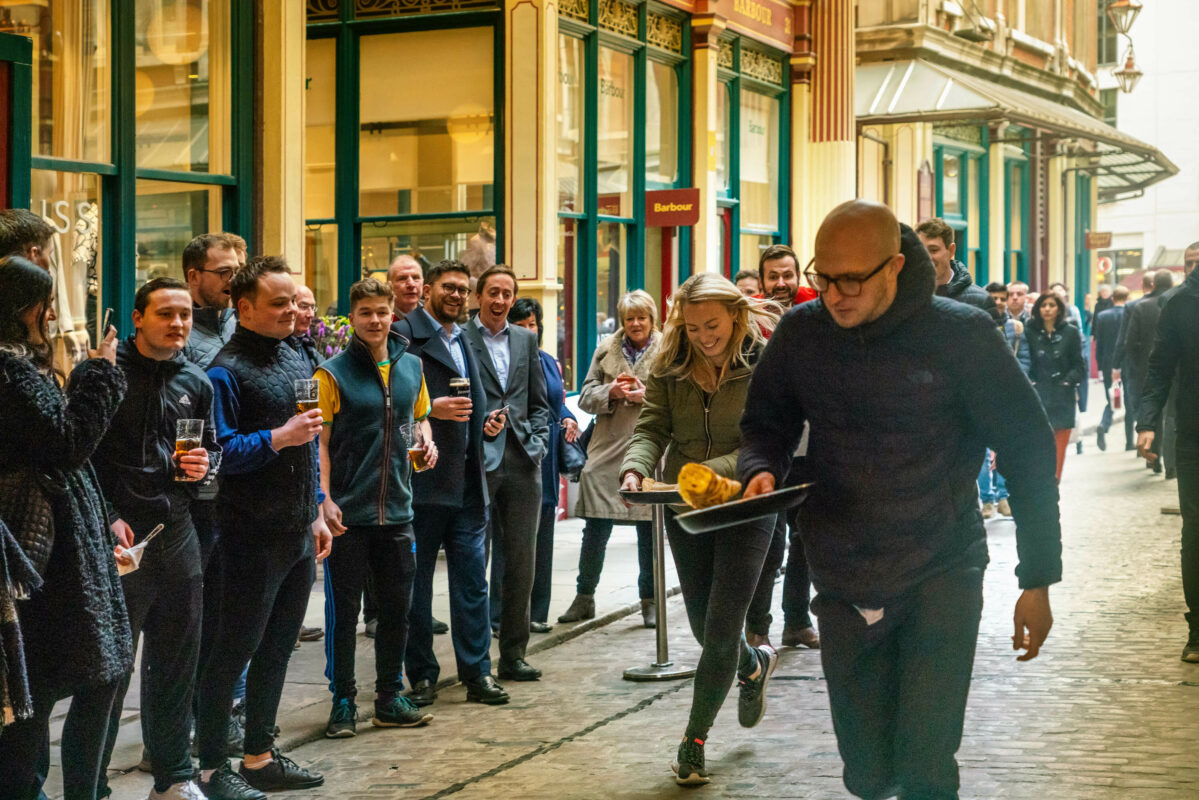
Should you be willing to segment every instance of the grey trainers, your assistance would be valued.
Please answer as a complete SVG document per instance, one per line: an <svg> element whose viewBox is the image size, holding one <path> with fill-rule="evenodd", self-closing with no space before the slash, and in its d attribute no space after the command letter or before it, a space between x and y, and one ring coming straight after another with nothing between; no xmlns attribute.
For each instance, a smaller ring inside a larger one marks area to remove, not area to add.
<svg viewBox="0 0 1199 800"><path fill-rule="evenodd" d="M763 717L766 707L766 687L777 664L778 653L768 644L753 649L759 665L758 674L755 678L739 678L738 720L740 725L747 728L756 726Z"/></svg>
<svg viewBox="0 0 1199 800"><path fill-rule="evenodd" d="M685 738L678 748L676 760L672 765L672 769L676 775L676 784L686 786L692 786L708 784L710 780L709 774L705 768L704 741L697 738Z"/></svg>

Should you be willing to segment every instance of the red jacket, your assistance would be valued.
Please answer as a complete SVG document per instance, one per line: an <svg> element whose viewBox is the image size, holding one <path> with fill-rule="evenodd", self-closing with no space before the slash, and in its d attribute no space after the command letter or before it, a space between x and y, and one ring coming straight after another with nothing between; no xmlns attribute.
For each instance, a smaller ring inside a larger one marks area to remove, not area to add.
<svg viewBox="0 0 1199 800"><path fill-rule="evenodd" d="M817 298L821 295L816 290L803 286L799 286L793 300L792 307L796 306ZM770 339L771 331L763 330L763 334L766 339ZM757 299L764 299L764 295L760 293L753 296Z"/></svg>

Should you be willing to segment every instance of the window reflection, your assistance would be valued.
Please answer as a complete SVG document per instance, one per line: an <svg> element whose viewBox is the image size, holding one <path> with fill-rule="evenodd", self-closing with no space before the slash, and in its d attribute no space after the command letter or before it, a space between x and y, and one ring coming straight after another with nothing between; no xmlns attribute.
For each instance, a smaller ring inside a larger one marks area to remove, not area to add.
<svg viewBox="0 0 1199 800"><path fill-rule="evenodd" d="M335 224L309 226L305 233L305 261L316 301L318 315L336 314L338 299L338 230Z"/></svg>
<svg viewBox="0 0 1199 800"><path fill-rule="evenodd" d="M582 40L571 37L559 35L559 60L557 124L557 162L558 208L564 211L583 212L584 121L585 88L584 49Z"/></svg>
<svg viewBox="0 0 1199 800"><path fill-rule="evenodd" d="M464 262L476 278L486 268L495 264L495 220L491 217L485 218L399 221L382 223L367 223L362 226L362 251L361 260L363 276L385 278L388 267L397 256L406 254L415 257L425 270L442 259L454 259Z"/></svg>
<svg viewBox="0 0 1199 800"><path fill-rule="evenodd" d="M778 227L779 196L778 192L780 104L778 99L749 91L742 91L740 101L740 200L742 228L776 231ZM742 264L748 266L749 262L743 260Z"/></svg>
<svg viewBox="0 0 1199 800"><path fill-rule="evenodd" d="M599 92L597 109L598 127L597 155L598 159L598 202L600 215L632 217L631 185L634 119L634 93L633 89L634 61L632 55L601 47L598 60Z"/></svg>
<svg viewBox="0 0 1199 800"><path fill-rule="evenodd" d="M575 336L576 259L578 248L576 233L578 223L572 219L560 219L559 224L557 254L557 274L558 294L557 317L557 358L562 367L565 385L569 391L575 388L575 368L574 355L576 347Z"/></svg>
<svg viewBox="0 0 1199 800"><path fill-rule="evenodd" d="M55 279L57 330L63 334L73 333L80 337L95 336L98 325L96 309L101 276L101 208L100 177L94 174L31 170L31 210L45 219L55 230L51 255L52 269Z"/></svg>
<svg viewBox="0 0 1199 800"><path fill-rule="evenodd" d="M305 96L305 151L304 214L306 219L327 219L335 216L335 185L336 39L316 39L307 41Z"/></svg>
<svg viewBox="0 0 1199 800"><path fill-rule="evenodd" d="M678 177L678 83L677 72L673 66L651 61L649 63L646 104L647 109L646 132L646 178L649 182L674 184Z"/></svg>
<svg viewBox="0 0 1199 800"><path fill-rule="evenodd" d="M139 167L200 172L228 173L230 169L231 98L229 0L137 0L135 22L137 163Z"/></svg>
<svg viewBox="0 0 1199 800"><path fill-rule="evenodd" d="M137 184L137 203L136 207L137 233L136 287L158 277L172 277L183 280L182 252L191 239L203 233L222 230L220 187L185 183L139 180Z"/></svg>

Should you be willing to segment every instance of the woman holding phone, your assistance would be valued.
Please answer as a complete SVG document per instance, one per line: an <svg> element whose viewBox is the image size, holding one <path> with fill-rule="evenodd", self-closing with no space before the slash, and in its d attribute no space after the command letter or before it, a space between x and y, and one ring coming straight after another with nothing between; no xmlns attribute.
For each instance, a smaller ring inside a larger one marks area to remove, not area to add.
<svg viewBox="0 0 1199 800"><path fill-rule="evenodd" d="M594 428L587 449L587 462L579 478L579 496L574 515L585 520L579 559L576 597L559 621L565 623L595 618L594 596L604 564L607 546L614 524L634 525L637 533L638 587L644 627L655 626L653 571L653 542L649 506L627 507L613 489L618 485L620 466L644 402L647 381L662 337L657 329L657 305L653 297L641 289L623 295L616 306L621 327L597 347L579 396L579 409L595 416Z"/></svg>
<svg viewBox="0 0 1199 800"><path fill-rule="evenodd" d="M22 257L0 258L0 427L0 468L8 492L29 491L18 506L49 506L52 525L39 524L32 515L7 521L43 583L16 605L24 636L32 715L4 727L0 739L0 799L37 797L41 789L40 763L49 763L49 720L56 701L72 697L61 738L63 793L65 800L91 800L96 794L112 705L122 678L130 672L133 662L130 628L113 551L117 541L107 523L103 502L89 459L102 438L125 392L125 379L116 365L115 329L110 328L92 356L74 369L64 391L55 365L46 323L53 319L51 275Z"/></svg>
<svg viewBox="0 0 1199 800"><path fill-rule="evenodd" d="M652 476L659 459L665 459L663 481L674 483L683 464L700 462L725 478L735 479L742 416L752 373L777 318L775 304L743 295L734 284L718 274L704 273L689 278L674 295L656 358L646 386L643 405L621 466L621 490L638 490L644 478ZM766 518L699 535L685 533L675 520L676 511L667 508L665 524L692 631L703 648L696 672L690 718L673 767L679 785L709 783L703 752L708 733L736 675L739 683L738 720L743 727L754 727L765 713L765 689L778 657L768 643L750 649L743 634L743 623L772 538L774 518Z"/></svg>

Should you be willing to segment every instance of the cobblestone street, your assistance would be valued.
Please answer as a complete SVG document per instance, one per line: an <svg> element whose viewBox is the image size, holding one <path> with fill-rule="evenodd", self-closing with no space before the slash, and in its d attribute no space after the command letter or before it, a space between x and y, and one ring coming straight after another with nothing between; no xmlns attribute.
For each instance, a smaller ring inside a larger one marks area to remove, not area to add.
<svg viewBox="0 0 1199 800"><path fill-rule="evenodd" d="M1063 486L1065 581L1051 590L1056 624L1039 659L1019 665L1011 648L1011 611L1016 598L1014 528L1007 518L988 523L992 560L986 585L986 604L962 749L963 798L1191 798L1199 796L1199 667L1178 660L1186 636L1177 563L1180 517L1160 514L1161 506L1177 506L1176 485L1153 475L1124 451L1099 452L1088 435L1085 454L1067 456ZM655 640L634 614L582 634L529 658L546 676L537 684L506 684L514 701L496 709L467 703L461 686L442 690L431 726L414 730L376 729L364 722L353 740L314 739L328 707L318 673L303 678L312 684L305 743L290 750L291 757L326 774L326 785L313 793L290 793L291 798L653 798L680 795L668 768L683 729L691 695L691 682L633 683L622 680L622 669L650 662ZM752 731L737 727L734 690L710 735L707 751L714 784L698 791L711 797L846 798L817 652L783 649L764 721ZM677 662L694 663L698 651L684 624L680 597L669 602L671 653ZM146 796L149 777L132 771L113 780L117 800ZM777 586L775 641L782 635ZM555 597L554 615L569 597ZM572 574L572 563L556 566Z"/></svg>

